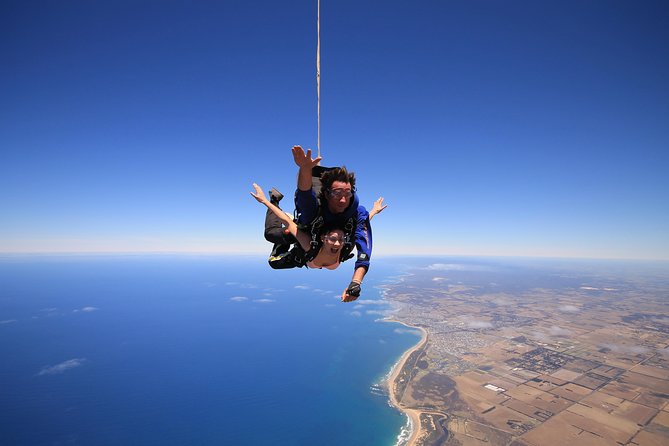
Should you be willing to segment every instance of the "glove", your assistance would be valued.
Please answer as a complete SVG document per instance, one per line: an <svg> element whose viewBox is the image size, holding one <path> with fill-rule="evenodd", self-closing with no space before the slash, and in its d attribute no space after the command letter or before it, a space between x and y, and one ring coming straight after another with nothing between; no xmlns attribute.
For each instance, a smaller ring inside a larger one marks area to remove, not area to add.
<svg viewBox="0 0 669 446"><path fill-rule="evenodd" d="M361 284L353 281L351 281L346 291L347 294L356 298L360 296L361 292Z"/></svg>

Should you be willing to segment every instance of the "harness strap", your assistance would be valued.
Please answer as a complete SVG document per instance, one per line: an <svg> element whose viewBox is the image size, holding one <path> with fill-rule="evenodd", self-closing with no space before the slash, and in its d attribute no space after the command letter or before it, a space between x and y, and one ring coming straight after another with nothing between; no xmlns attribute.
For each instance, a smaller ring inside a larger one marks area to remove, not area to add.
<svg viewBox="0 0 669 446"><path fill-rule="evenodd" d="M347 221L345 225L344 232L344 245L341 252L340 259L341 262L345 261L353 257L352 252L354 245L353 241L355 229L355 224L356 220L355 217L350 217Z"/></svg>
<svg viewBox="0 0 669 446"><path fill-rule="evenodd" d="M320 232L320 228L324 225L324 220L323 216L319 214L316 219L312 222L311 227L311 241L310 243L311 247L310 252L316 249L320 249L320 237L319 239Z"/></svg>

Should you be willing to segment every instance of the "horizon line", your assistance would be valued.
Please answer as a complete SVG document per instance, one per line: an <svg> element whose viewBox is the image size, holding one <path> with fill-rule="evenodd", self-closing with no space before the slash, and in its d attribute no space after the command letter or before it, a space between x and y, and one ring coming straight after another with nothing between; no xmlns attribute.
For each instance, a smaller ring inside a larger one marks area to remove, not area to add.
<svg viewBox="0 0 669 446"><path fill-rule="evenodd" d="M0 251L0 257L37 256L146 256L176 255L197 256L233 256L237 255L248 256L267 255L267 252L255 251L174 251L167 250L127 251L74 251ZM481 258L502 258L558 260L589 260L612 261L653 262L669 262L669 258L614 257L602 257L582 255L578 256L526 254L497 254L471 253L467 254L459 253L421 253L398 252L394 253L383 253L375 254L373 258L410 257L458 257Z"/></svg>

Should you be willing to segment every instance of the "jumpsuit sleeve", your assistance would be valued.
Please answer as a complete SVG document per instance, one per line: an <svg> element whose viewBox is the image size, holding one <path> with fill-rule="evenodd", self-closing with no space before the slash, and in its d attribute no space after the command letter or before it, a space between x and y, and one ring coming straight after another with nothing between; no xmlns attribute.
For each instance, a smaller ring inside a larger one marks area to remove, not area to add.
<svg viewBox="0 0 669 446"><path fill-rule="evenodd" d="M359 267L363 267L368 271L370 264L370 260L372 252L372 233L368 211L363 206L359 206L358 210L357 223L355 234L355 240L357 251L357 256L355 264L355 270Z"/></svg>
<svg viewBox="0 0 669 446"><path fill-rule="evenodd" d="M315 219L318 214L319 203L315 193L313 190L303 191L297 189L295 193L295 208L298 214L298 218L297 223L303 225L308 225Z"/></svg>

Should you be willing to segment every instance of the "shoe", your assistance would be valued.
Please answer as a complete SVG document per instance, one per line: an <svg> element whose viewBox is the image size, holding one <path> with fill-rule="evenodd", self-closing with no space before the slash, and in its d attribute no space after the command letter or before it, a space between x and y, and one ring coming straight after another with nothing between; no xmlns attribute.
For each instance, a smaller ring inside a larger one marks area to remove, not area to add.
<svg viewBox="0 0 669 446"><path fill-rule="evenodd" d="M270 202L273 204L278 206L279 203L284 196L281 192L274 188L272 188L269 194L270 196Z"/></svg>
<svg viewBox="0 0 669 446"><path fill-rule="evenodd" d="M270 255L270 257L277 257L289 251L291 245L287 244L278 243L274 245L273 249Z"/></svg>

